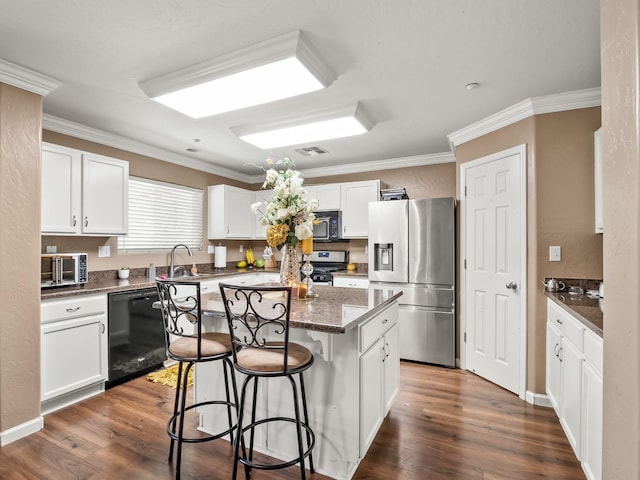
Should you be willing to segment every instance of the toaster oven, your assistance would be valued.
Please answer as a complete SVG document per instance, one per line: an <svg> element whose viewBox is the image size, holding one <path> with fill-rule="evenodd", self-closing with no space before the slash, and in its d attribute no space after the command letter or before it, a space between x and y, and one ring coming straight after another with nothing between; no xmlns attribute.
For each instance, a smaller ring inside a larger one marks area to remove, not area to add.
<svg viewBox="0 0 640 480"><path fill-rule="evenodd" d="M85 253L57 253L55 254L41 254L41 287L48 287L78 285L88 282L88 255Z"/></svg>

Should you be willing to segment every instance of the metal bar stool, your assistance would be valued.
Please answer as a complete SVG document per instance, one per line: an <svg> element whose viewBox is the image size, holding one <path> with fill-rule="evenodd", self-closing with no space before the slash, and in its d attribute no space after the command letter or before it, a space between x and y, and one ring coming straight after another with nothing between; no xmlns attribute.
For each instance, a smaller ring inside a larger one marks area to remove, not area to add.
<svg viewBox="0 0 640 480"><path fill-rule="evenodd" d="M234 371L231 361L232 345L228 334L221 332L203 332L200 283L196 281L158 280L156 281L165 330L165 337L168 357L179 363L173 414L167 422L167 432L170 438L169 463L173 461L174 447L177 441L176 462L176 479L180 479L182 443L198 443L217 439L229 434L232 444L235 427L234 419L237 415L238 397ZM206 401L187 405L188 374L194 364L222 360L226 399ZM229 428L222 432L208 436L184 437L184 422L187 411L207 405L226 405ZM233 401L230 396L229 383L231 383L233 394Z"/></svg>
<svg viewBox="0 0 640 480"><path fill-rule="evenodd" d="M245 466L245 475L248 480L251 469L271 470L289 467L299 463L301 478L305 480L305 458L309 458L309 470L314 473L312 450L315 444L315 435L309 424L307 405L303 374L314 362L313 354L306 347L289 341L289 322L291 303L291 287L274 286L270 287L246 287L220 283L220 288L231 335L233 365L237 371L247 376L242 384L234 449L233 480L237 477L238 461ZM253 458L255 427L272 422L293 422L296 428L298 456L290 460L277 463L256 463ZM258 379L285 376L291 384L293 396L294 416L281 416L256 419ZM251 421L247 426L243 425L246 394L248 386L253 380L253 397L250 409ZM244 433L250 431L248 452L246 451ZM299 378L300 392L299 398L295 376ZM301 420L300 407L304 416Z"/></svg>

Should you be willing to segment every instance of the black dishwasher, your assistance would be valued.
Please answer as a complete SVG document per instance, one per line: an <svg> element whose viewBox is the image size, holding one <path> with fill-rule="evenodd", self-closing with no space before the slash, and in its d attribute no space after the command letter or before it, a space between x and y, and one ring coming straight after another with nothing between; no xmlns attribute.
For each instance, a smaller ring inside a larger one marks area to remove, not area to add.
<svg viewBox="0 0 640 480"><path fill-rule="evenodd" d="M156 288L143 289L112 293L108 295L109 353L109 377L105 387L109 388L154 370L162 366L166 358L165 336L161 311L153 307L153 303L159 300Z"/></svg>

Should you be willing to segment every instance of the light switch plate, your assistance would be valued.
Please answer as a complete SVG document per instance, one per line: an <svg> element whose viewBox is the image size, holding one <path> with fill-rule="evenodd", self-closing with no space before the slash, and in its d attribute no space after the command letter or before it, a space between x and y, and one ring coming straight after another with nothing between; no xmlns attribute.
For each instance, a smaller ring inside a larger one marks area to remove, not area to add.
<svg viewBox="0 0 640 480"><path fill-rule="evenodd" d="M53 245L54 246L49 245L47 246L46 247L46 253L48 254L57 253L57 246Z"/></svg>
<svg viewBox="0 0 640 480"><path fill-rule="evenodd" d="M561 247L559 246L550 246L549 249L549 261L561 261Z"/></svg>
<svg viewBox="0 0 640 480"><path fill-rule="evenodd" d="M110 257L110 246L106 245L108 246L99 246L98 249L98 257Z"/></svg>

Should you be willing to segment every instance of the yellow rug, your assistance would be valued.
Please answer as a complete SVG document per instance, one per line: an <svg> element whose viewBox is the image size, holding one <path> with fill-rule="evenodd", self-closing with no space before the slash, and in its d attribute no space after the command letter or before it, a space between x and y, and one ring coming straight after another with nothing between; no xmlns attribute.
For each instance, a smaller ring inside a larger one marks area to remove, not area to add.
<svg viewBox="0 0 640 480"><path fill-rule="evenodd" d="M171 387L176 389L176 384L179 364L176 364L161 370L147 374L147 379L155 383L160 383ZM188 382L188 386L191 386L193 383L193 377L194 367L189 371Z"/></svg>

